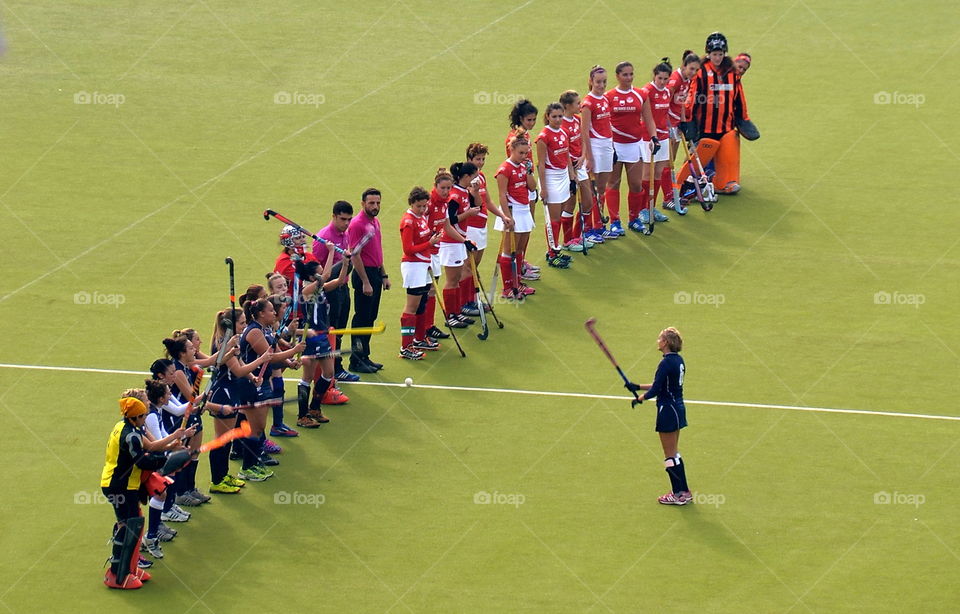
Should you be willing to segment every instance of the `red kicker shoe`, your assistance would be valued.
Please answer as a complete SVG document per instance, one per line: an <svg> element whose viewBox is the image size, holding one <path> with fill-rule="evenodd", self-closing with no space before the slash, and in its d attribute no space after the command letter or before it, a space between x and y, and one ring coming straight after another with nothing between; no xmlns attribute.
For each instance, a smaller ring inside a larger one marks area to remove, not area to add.
<svg viewBox="0 0 960 614"><path fill-rule="evenodd" d="M142 582L133 574L128 574L123 584L117 583L115 575L112 570L107 570L104 579L104 584L110 588L129 590L139 589L143 586Z"/></svg>
<svg viewBox="0 0 960 614"><path fill-rule="evenodd" d="M338 389L331 387L325 393L322 400L322 404L327 405L340 405L348 403L349 398Z"/></svg>

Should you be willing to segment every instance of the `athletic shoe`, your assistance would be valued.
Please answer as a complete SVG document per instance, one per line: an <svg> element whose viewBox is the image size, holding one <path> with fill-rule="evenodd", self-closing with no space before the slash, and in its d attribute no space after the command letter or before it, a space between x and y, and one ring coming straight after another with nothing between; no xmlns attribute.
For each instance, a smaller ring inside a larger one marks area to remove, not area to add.
<svg viewBox="0 0 960 614"><path fill-rule="evenodd" d="M610 223L610 233L616 233L617 236L625 236L626 234L619 219Z"/></svg>
<svg viewBox="0 0 960 614"><path fill-rule="evenodd" d="M239 493L240 489L239 487L233 486L226 482L226 478L217 484L211 484L210 489L209 489L211 493L224 494L235 494Z"/></svg>
<svg viewBox="0 0 960 614"><path fill-rule="evenodd" d="M213 499L208 495L204 494L195 488L187 493L195 498L200 499L202 503L208 503Z"/></svg>
<svg viewBox="0 0 960 614"><path fill-rule="evenodd" d="M541 267L535 265L527 261L523 261L523 270L529 270L527 269L533 270L539 272L541 269Z"/></svg>
<svg viewBox="0 0 960 614"><path fill-rule="evenodd" d="M681 506L686 504L687 500L674 494L673 492L668 492L658 498L658 502L665 505L676 505Z"/></svg>
<svg viewBox="0 0 960 614"><path fill-rule="evenodd" d="M460 314L464 316L473 316L475 317L480 315L480 310L475 302L471 302L464 305L461 310Z"/></svg>
<svg viewBox="0 0 960 614"><path fill-rule="evenodd" d="M454 316L459 320L459 321L469 326L469 325L473 325L476 321L474 319L461 314L461 315Z"/></svg>
<svg viewBox="0 0 960 614"><path fill-rule="evenodd" d="M178 535L178 531L169 527L169 526L162 522L160 522L158 526L158 534L162 541L170 541Z"/></svg>
<svg viewBox="0 0 960 614"><path fill-rule="evenodd" d="M577 240L571 240L564 244L561 248L573 252L582 252L584 248L583 247L582 243L578 243Z"/></svg>
<svg viewBox="0 0 960 614"><path fill-rule="evenodd" d="M270 439L265 439L263 446L263 451L268 454L278 454L282 453L282 448Z"/></svg>
<svg viewBox="0 0 960 614"><path fill-rule="evenodd" d="M540 280L541 276L539 272L529 271L521 274L521 280L532 281L536 281Z"/></svg>
<svg viewBox="0 0 960 614"><path fill-rule="evenodd" d="M641 223L645 225L649 223L649 209L645 208L645 209L641 210L638 218Z"/></svg>
<svg viewBox="0 0 960 614"><path fill-rule="evenodd" d="M162 559L164 556L159 540L157 537L152 538L144 537L141 543L143 548L152 556L156 559Z"/></svg>
<svg viewBox="0 0 960 614"><path fill-rule="evenodd" d="M230 485L238 487L245 487L245 482L241 479L229 474L223 479Z"/></svg>
<svg viewBox="0 0 960 614"><path fill-rule="evenodd" d="M325 405L342 405L349 402L349 398L338 389L335 387L330 387L325 393L321 402Z"/></svg>
<svg viewBox="0 0 960 614"><path fill-rule="evenodd" d="M460 320L457 315L452 315L447 318L446 322L448 327L455 328L466 328L468 325Z"/></svg>
<svg viewBox="0 0 960 614"><path fill-rule="evenodd" d="M689 503L693 501L694 497L690 491L683 491L677 496L680 498L686 502L684 503Z"/></svg>
<svg viewBox="0 0 960 614"><path fill-rule="evenodd" d="M256 465L240 471L238 475L244 480L254 482L262 482L269 478L259 471L258 470Z"/></svg>
<svg viewBox="0 0 960 614"><path fill-rule="evenodd" d="M201 505L203 501L199 499L192 496L188 491L179 495L175 499L175 504L180 506L184 506L193 507Z"/></svg>
<svg viewBox="0 0 960 614"><path fill-rule="evenodd" d="M335 374L335 379L339 382L347 382L351 383L358 382L361 380L360 376L352 373L346 370L341 370Z"/></svg>
<svg viewBox="0 0 960 614"><path fill-rule="evenodd" d="M421 351L436 351L440 349L440 344L426 336L423 340L415 340L411 347L414 349Z"/></svg>
<svg viewBox="0 0 960 614"><path fill-rule="evenodd" d="M515 294L513 289L506 289L506 288L502 291L501 298L505 300L514 300L517 298Z"/></svg>
<svg viewBox="0 0 960 614"><path fill-rule="evenodd" d="M259 460L259 464L266 466L277 466L281 463L269 455L264 453L260 456Z"/></svg>
<svg viewBox="0 0 960 614"><path fill-rule="evenodd" d="M620 235L612 230L603 229L600 233L601 238L605 241L614 240L618 239Z"/></svg>
<svg viewBox="0 0 960 614"><path fill-rule="evenodd" d="M147 569L151 568L155 563L151 560L138 555L138 561L137 565L138 569Z"/></svg>
<svg viewBox="0 0 960 614"><path fill-rule="evenodd" d="M315 420L309 416L298 417L297 425L302 428L308 428L312 429L320 427L320 423Z"/></svg>
<svg viewBox="0 0 960 614"><path fill-rule="evenodd" d="M675 204L673 200L669 200L665 200L662 204L663 208L669 210L675 210Z"/></svg>
<svg viewBox="0 0 960 614"><path fill-rule="evenodd" d="M405 347L400 349L398 356L400 358L410 360L421 360L424 356L424 352L414 349L412 347Z"/></svg>
<svg viewBox="0 0 960 614"><path fill-rule="evenodd" d="M558 255L551 257L550 254L547 254L547 262L550 267L564 269L570 268L570 263L562 258Z"/></svg>
<svg viewBox="0 0 960 614"><path fill-rule="evenodd" d="M734 181L730 181L722 188L715 191L721 194L732 195L736 194L740 191L741 187L738 183Z"/></svg>
<svg viewBox="0 0 960 614"><path fill-rule="evenodd" d="M631 230L642 233L646 231L646 225L638 218L629 223L628 226Z"/></svg>
<svg viewBox="0 0 960 614"><path fill-rule="evenodd" d="M441 340L450 338L450 334L441 330L435 326L431 326L427 331L427 336L433 339L437 340Z"/></svg>
<svg viewBox="0 0 960 614"><path fill-rule="evenodd" d="M285 424L276 425L271 428L270 433L270 437L297 437L299 433Z"/></svg>
<svg viewBox="0 0 960 614"><path fill-rule="evenodd" d="M174 506L171 509L161 514L161 520L165 522L185 522L189 520L189 516L187 516L183 513L178 511Z"/></svg>
<svg viewBox="0 0 960 614"><path fill-rule="evenodd" d="M523 296L528 296L532 295L536 293L536 289L521 283L520 288L519 288Z"/></svg>
<svg viewBox="0 0 960 614"><path fill-rule="evenodd" d="M274 472L261 463L255 464L255 468L268 478L275 476Z"/></svg>
<svg viewBox="0 0 960 614"><path fill-rule="evenodd" d="M189 519L191 517L191 513L186 511L181 508L178 504L174 503L170 508L176 510L180 513L184 515Z"/></svg>
<svg viewBox="0 0 960 614"><path fill-rule="evenodd" d="M669 222L670 218L660 211L656 209L654 211L654 222L659 223Z"/></svg>
<svg viewBox="0 0 960 614"><path fill-rule="evenodd" d="M378 371L382 369L383 369L384 365L381 363L376 362L369 358L369 356L365 358L365 360L369 365Z"/></svg>
<svg viewBox="0 0 960 614"><path fill-rule="evenodd" d="M122 584L118 583L115 575L112 570L108 569L104 578L104 584L110 588L129 590L139 589L143 586L142 582L133 574L128 574L123 583Z"/></svg>
<svg viewBox="0 0 960 614"><path fill-rule="evenodd" d="M592 230L584 233L583 239L591 248L597 245L603 244L603 237Z"/></svg>
<svg viewBox="0 0 960 614"><path fill-rule="evenodd" d="M568 262L572 262L573 261L573 257L568 254L565 254L561 252L559 255L560 258Z"/></svg>
<svg viewBox="0 0 960 614"><path fill-rule="evenodd" d="M312 410L308 412L308 416L317 422L322 424L330 422L329 418L324 415L321 410L317 410Z"/></svg>

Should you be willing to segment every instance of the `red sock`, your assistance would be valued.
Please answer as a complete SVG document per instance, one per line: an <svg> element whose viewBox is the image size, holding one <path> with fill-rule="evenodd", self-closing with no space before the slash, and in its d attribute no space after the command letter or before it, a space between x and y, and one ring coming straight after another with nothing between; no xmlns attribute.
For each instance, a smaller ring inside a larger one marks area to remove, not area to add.
<svg viewBox="0 0 960 614"><path fill-rule="evenodd" d="M425 328L428 329L434 325L435 321L435 316L436 296L429 296L426 305L423 319Z"/></svg>
<svg viewBox="0 0 960 614"><path fill-rule="evenodd" d="M649 204L649 189L650 185L649 181L642 181L642 189L640 203L640 210L646 209Z"/></svg>
<svg viewBox="0 0 960 614"><path fill-rule="evenodd" d="M427 317L427 312L425 306L423 313L416 314L414 338L415 340L420 341L424 340L426 335L426 331L429 327Z"/></svg>
<svg viewBox="0 0 960 614"><path fill-rule="evenodd" d="M593 229L597 230L602 227L602 223L599 205L599 203L595 203L590 216L590 224Z"/></svg>
<svg viewBox="0 0 960 614"><path fill-rule="evenodd" d="M629 217L630 221L637 219L643 206L642 203L642 198L643 194L634 192L628 192L628 203Z"/></svg>
<svg viewBox="0 0 960 614"><path fill-rule="evenodd" d="M561 224L563 236L562 243L558 243L558 245L571 241L574 237L573 230L574 219L572 214L568 216L566 213L563 213L561 219Z"/></svg>
<svg viewBox="0 0 960 614"><path fill-rule="evenodd" d="M583 218L579 215L577 215L574 221L573 236L578 239L582 237L584 229L581 219L589 220L589 216L583 216ZM588 227L589 225L589 221L587 221Z"/></svg>
<svg viewBox="0 0 960 614"><path fill-rule="evenodd" d="M445 289L443 291L443 301L446 311L445 316L449 317L454 315L458 315L460 311L459 298L460 293L459 288Z"/></svg>
<svg viewBox="0 0 960 614"><path fill-rule="evenodd" d="M509 290L513 288L513 284L512 261L510 256L501 255L498 260L500 268L503 285L504 290Z"/></svg>
<svg viewBox="0 0 960 614"><path fill-rule="evenodd" d="M401 347L405 348L412 344L415 335L417 316L414 314L402 313L400 318L401 336Z"/></svg>
<svg viewBox="0 0 960 614"><path fill-rule="evenodd" d="M664 202L672 201L674 198L671 170L669 166L663 169L660 178L660 184L663 191Z"/></svg>
<svg viewBox="0 0 960 614"><path fill-rule="evenodd" d="M550 225L554 239L553 238L554 243L558 248L562 245L561 240L561 230L562 224L560 220L551 220Z"/></svg>
<svg viewBox="0 0 960 614"><path fill-rule="evenodd" d="M469 303L473 300L473 295L471 292L471 277L466 279L462 279L459 284L459 304L457 312L459 313L463 306Z"/></svg>
<svg viewBox="0 0 960 614"><path fill-rule="evenodd" d="M604 198L609 215L611 221L620 221L620 194L617 189L607 188L604 193Z"/></svg>

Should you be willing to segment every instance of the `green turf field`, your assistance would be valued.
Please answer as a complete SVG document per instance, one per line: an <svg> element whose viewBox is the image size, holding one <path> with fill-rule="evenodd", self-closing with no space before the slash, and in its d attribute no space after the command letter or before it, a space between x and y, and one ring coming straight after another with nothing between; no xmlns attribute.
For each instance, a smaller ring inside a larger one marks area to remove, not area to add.
<svg viewBox="0 0 960 614"><path fill-rule="evenodd" d="M175 328L195 326L207 341L213 313L226 305L225 255L237 261L238 286L261 281L276 257L278 225L259 216L269 206L315 229L327 224L334 199L358 200L369 184L382 189L387 258L399 286L397 225L409 190L462 156L467 142L486 141L499 164L509 103L525 94L542 108L567 88L583 89L590 65L631 59L639 74L719 30L755 60L743 83L761 140L743 145L742 194L659 226L651 238L634 234L577 258L572 271L547 271L528 304L497 306L505 326L480 343L472 330L462 336L468 359L447 348L415 364L394 358L402 293L387 292L381 314L389 329L374 341L375 356L388 366L368 382L415 383L622 396L621 381L581 326L592 315L631 378L649 381L657 364L656 332L672 324L684 333L689 426L680 442L698 504L681 508L656 505L668 487L649 403L633 411L626 400L392 386L344 386L350 405L329 410L332 423L286 443L276 478L196 510L140 592L111 592L100 583L113 511L95 501L106 437L117 418L116 399L138 376L0 367L0 423L7 494L0 509L0 602L8 612L477 612L723 612L950 611L960 597L957 374L960 365L958 200L952 180L960 155L955 117L957 30L954 3L727 2L723 12L687 4L655 9L671 27L652 27L653 9L633 2L488 2L450 6L414 0L390 2L32 2L4 0L0 15L8 49L1 61L0 272L1 364L142 370L163 350L159 340ZM859 409L877 413L800 412L771 406ZM203 459L197 484L210 481ZM543 253L538 231L530 257ZM888 417L885 412L941 417Z"/></svg>

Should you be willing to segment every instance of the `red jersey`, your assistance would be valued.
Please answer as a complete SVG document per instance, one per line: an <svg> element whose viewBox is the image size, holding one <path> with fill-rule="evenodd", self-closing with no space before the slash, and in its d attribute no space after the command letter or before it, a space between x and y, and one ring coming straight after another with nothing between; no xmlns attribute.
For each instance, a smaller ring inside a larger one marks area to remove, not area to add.
<svg viewBox="0 0 960 614"><path fill-rule="evenodd" d="M438 232L442 233L444 228L447 217L447 205L448 199L443 199L438 193L435 187L431 190L430 201L427 216L432 232ZM432 246L431 254L439 254L439 244Z"/></svg>
<svg viewBox="0 0 960 614"><path fill-rule="evenodd" d="M578 161L582 156L582 144L581 119L579 115L575 115L571 117L564 116L561 128L568 138L568 145L569 153L574 162Z"/></svg>
<svg viewBox="0 0 960 614"><path fill-rule="evenodd" d="M470 194L466 189L455 183L451 189L449 198L447 202L445 214L448 218L452 204L456 204L456 212L458 216L466 211L470 206ZM466 236L467 220L458 219L458 222L452 226L464 237ZM441 239L442 243L448 243L456 244L463 243L463 239L453 238L444 230Z"/></svg>
<svg viewBox="0 0 960 614"><path fill-rule="evenodd" d="M643 123L642 114L642 107L646 99L644 95L634 87L627 91L622 91L617 87L606 92L605 97L610 105L613 140L618 143L634 143L648 138L648 134Z"/></svg>
<svg viewBox="0 0 960 614"><path fill-rule="evenodd" d="M546 125L536 138L534 142L545 142L547 150L547 157L545 161L546 169L562 170L568 167L570 158L567 135L562 129L554 129Z"/></svg>
<svg viewBox="0 0 960 614"><path fill-rule="evenodd" d="M596 96L591 92L584 97L581 103L581 110L589 107L591 122L589 137L593 138L612 138L610 102L605 96Z"/></svg>
<svg viewBox="0 0 960 614"><path fill-rule="evenodd" d="M668 115L671 104L671 91L666 87L660 89L652 82L647 84L640 90L651 104L651 112L656 128L657 138L663 140L667 138L669 125Z"/></svg>
<svg viewBox="0 0 960 614"><path fill-rule="evenodd" d="M277 258L275 262L274 272L281 274L288 281L288 295L292 296L295 267L289 254L284 250ZM316 257L310 252L303 253L303 262L318 261Z"/></svg>
<svg viewBox="0 0 960 614"><path fill-rule="evenodd" d="M433 233L431 229L429 219L425 216L418 216L408 209L404 214L400 223L400 229L402 249L401 262L424 262L428 263L432 260L430 256L433 247L429 242Z"/></svg>
<svg viewBox="0 0 960 614"><path fill-rule="evenodd" d="M672 125L678 125L683 119L683 108L686 103L689 90L690 90L691 80L683 78L680 69L676 69L672 75L668 83L667 88L671 93L671 102L669 112L670 121Z"/></svg>
<svg viewBox="0 0 960 614"><path fill-rule="evenodd" d="M486 228L488 217L488 210L486 205L486 201L489 196L487 186L487 182L484 173L480 171L478 177L478 194L480 197L480 211L477 215L470 217L467 221L467 227L480 228Z"/></svg>
<svg viewBox="0 0 960 614"><path fill-rule="evenodd" d="M527 172L523 163L516 164L509 158L502 163L495 174L495 178L501 175L505 176L507 180L507 195L510 202L525 205L529 204L529 193L527 183Z"/></svg>
<svg viewBox="0 0 960 614"><path fill-rule="evenodd" d="M511 153L510 150L510 142L518 130L512 129L508 134L505 141L505 145L506 157L509 158ZM527 160L533 161L533 150L534 146L533 142L529 142L530 146L530 149L526 157ZM528 131L527 136L528 142L532 137Z"/></svg>

